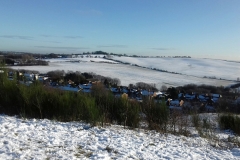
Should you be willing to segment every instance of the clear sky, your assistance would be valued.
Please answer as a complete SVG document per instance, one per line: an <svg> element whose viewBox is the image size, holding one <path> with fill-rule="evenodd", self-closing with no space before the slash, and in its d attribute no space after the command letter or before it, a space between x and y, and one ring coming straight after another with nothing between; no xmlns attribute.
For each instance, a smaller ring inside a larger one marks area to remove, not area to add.
<svg viewBox="0 0 240 160"><path fill-rule="evenodd" d="M227 59L240 60L240 0L0 0L0 50L5 51L21 51L39 53L75 53L90 52L100 50L113 53L133 55L153 55L164 56L186 55L194 57L226 58Z"/></svg>

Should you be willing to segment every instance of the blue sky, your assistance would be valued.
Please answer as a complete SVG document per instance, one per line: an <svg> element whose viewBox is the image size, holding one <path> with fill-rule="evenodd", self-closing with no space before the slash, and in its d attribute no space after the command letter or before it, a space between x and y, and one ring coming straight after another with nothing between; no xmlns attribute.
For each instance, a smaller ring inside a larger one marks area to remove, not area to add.
<svg viewBox="0 0 240 160"><path fill-rule="evenodd" d="M186 55L194 57L220 58L240 60L240 0L136 0L35 0L0 0L0 50L7 51L22 51L38 53L75 53L90 52L100 50L113 53L133 55L148 55L165 56Z"/></svg>

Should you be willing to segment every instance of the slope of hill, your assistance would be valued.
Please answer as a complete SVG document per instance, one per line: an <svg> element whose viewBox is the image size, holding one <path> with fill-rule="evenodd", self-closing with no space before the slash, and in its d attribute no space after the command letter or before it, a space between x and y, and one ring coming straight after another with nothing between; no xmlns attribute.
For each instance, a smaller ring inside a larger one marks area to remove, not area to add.
<svg viewBox="0 0 240 160"><path fill-rule="evenodd" d="M91 58L87 58L81 59L82 58L61 59L63 60L55 59L51 59L48 66L13 66L10 68L17 69L36 70L45 73L54 70L63 70L66 72L71 71L90 72L105 76L107 77L118 78L121 80L121 84L126 86L131 83L134 84L138 82L143 82L147 83L156 84L156 87L159 88L163 85L170 86L179 86L189 84L191 83L201 85L199 84L204 84L218 86L226 86L236 83L232 80L205 78L203 77L206 76L224 77L227 79L238 79L236 78L239 74L240 68L237 63L231 63L222 67L220 62L213 64L211 59L210 63L207 59L203 59L195 64L193 59L169 59L164 62L160 62L161 58L138 58L124 57L114 58L133 64L138 64L139 66L154 67L170 71L177 72L182 72L182 74L177 74L159 71L141 67L131 65L119 64L111 60L107 60L100 57L101 58L92 58L95 62L91 61ZM188 61L193 66L197 65L191 69L187 64ZM210 69L202 69L205 67L210 66ZM83 60L77 63L69 61L76 61ZM107 63L98 63L104 61ZM209 71L212 67L212 72ZM184 67L189 69L184 69ZM163 66L163 68L159 68Z"/></svg>
<svg viewBox="0 0 240 160"><path fill-rule="evenodd" d="M64 123L60 122L50 121L46 119L41 120L31 119L21 119L4 115L0 115L0 126L1 130L0 135L0 159L50 159L186 159L230 159L235 160L240 159L240 148L235 148L224 150L215 148L205 139L197 136L193 137L175 136L170 134L166 135L152 131L138 130L132 130L124 129L120 126L109 126L105 128L99 127L91 127L85 123L73 122ZM227 136L225 133L221 136Z"/></svg>
<svg viewBox="0 0 240 160"><path fill-rule="evenodd" d="M111 59L138 65L150 68L153 68L165 70L170 72L174 72L193 76L202 77L206 76L207 77L214 77L218 79L237 80L240 76L240 62L226 61L223 60L209 59L185 58L146 58L126 57L112 56Z"/></svg>

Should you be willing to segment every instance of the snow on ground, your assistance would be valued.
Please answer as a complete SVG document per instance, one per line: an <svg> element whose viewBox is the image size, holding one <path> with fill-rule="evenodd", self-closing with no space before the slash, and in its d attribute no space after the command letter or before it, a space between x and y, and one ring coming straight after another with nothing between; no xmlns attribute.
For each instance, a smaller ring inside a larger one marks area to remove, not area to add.
<svg viewBox="0 0 240 160"><path fill-rule="evenodd" d="M57 61L57 62L51 61L48 66L12 66L11 68L15 69L36 70L42 72L40 73L45 73L49 71L58 70L63 70L66 72L70 71L91 72L108 77L115 78L119 78L121 81L121 85L127 86L131 83L134 84L138 82L143 82L147 83L156 84L156 87L159 88L163 85L170 86L179 86L188 84L192 83L197 84L205 84L217 86L226 86L230 85L234 83L233 81L222 80L216 79L211 79L193 76L184 75L161 72L144 68L129 65L119 64L98 63L92 62L87 62L73 63L64 61L62 62Z"/></svg>
<svg viewBox="0 0 240 160"><path fill-rule="evenodd" d="M212 147L205 139L198 137L191 137L168 135L164 135L153 131L133 130L124 129L120 126L109 126L105 128L99 127L91 127L87 124L75 122L69 122L65 123L52 121L45 119L41 120L31 119L26 120L4 115L0 115L0 159L81 159L185 159L228 159L235 160L240 159L240 148L234 148L230 150L222 150Z"/></svg>
<svg viewBox="0 0 240 160"><path fill-rule="evenodd" d="M89 56L84 56L81 58L82 57L70 58L62 58L48 59L44 59L44 61L46 61L56 63L66 62L75 61L88 62L92 61L97 62L104 62L113 63L117 63L117 62L110 60L105 59L104 60L103 55L92 55L91 57Z"/></svg>
<svg viewBox="0 0 240 160"><path fill-rule="evenodd" d="M133 64L150 68L155 68L165 70L172 72L182 73L187 75L191 75L201 77L207 76L208 77L215 77L218 79L223 78L221 79L236 80L240 75L240 62L227 61L221 60L212 59L182 58L145 58L131 57L127 57L111 56L112 59Z"/></svg>

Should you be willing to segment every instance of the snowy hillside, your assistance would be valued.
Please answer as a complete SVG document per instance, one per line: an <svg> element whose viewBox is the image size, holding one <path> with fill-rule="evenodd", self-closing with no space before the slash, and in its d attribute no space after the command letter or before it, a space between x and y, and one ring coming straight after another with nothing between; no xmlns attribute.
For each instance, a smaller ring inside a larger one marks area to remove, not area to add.
<svg viewBox="0 0 240 160"><path fill-rule="evenodd" d="M224 78L229 79L236 79L239 74L240 70L239 63L220 61L215 62L215 64L213 60L202 59L198 60L190 59L173 58L169 59L155 58L142 58L120 57L114 57L116 59L128 62L132 64L137 64L141 66L154 67L164 69L171 71L185 73L183 74L176 74L158 71L154 70L130 65L118 64L115 62L101 58L88 58L83 58L56 59L49 60L49 66L14 66L11 68L17 69L36 70L45 73L49 71L56 70L63 70L66 72L70 71L91 72L108 77L117 78L121 79L121 84L127 86L131 83L134 84L138 82L143 82L147 83L156 84L156 87L159 88L163 85L170 86L177 86L184 85L192 83L197 84L204 84L218 86L227 86L235 83L234 81L206 78L202 78L205 76L212 76ZM69 61L81 61L79 62L71 62ZM107 63L98 63L104 61ZM221 66L221 62L224 64Z"/></svg>
<svg viewBox="0 0 240 160"><path fill-rule="evenodd" d="M138 65L150 68L155 68L169 71L170 72L174 72L201 77L215 77L218 79L223 78L221 79L237 80L238 77L240 77L240 62L226 61L223 60L209 59L185 58L143 58L127 57L111 56L111 59L118 60L120 61Z"/></svg>
<svg viewBox="0 0 240 160"><path fill-rule="evenodd" d="M73 58L61 58L49 59L45 59L43 60L53 63L55 63L60 62L58 63L65 62L72 62L70 61L74 62L72 61L87 62L93 61L96 62L103 62L116 63L115 61L109 60L102 58L105 56L103 55L95 55L89 56L83 55L85 56L80 57L82 56L78 56Z"/></svg>
<svg viewBox="0 0 240 160"><path fill-rule="evenodd" d="M212 147L207 140L199 137L191 137L168 135L164 135L153 131L133 130L124 129L120 126L109 126L105 128L97 127L91 127L88 125L83 123L71 122L65 123L46 120L47 119L41 120L31 119L29 120L21 119L4 115L0 115L0 159L70 159L141 159L213 159L228 159L235 160L240 159L240 148L235 148L228 150L222 150Z"/></svg>

